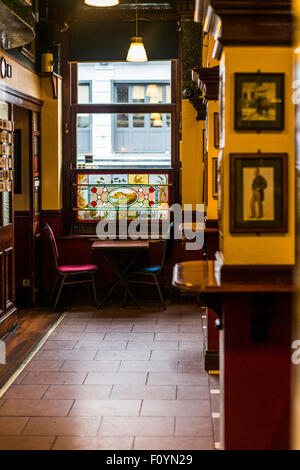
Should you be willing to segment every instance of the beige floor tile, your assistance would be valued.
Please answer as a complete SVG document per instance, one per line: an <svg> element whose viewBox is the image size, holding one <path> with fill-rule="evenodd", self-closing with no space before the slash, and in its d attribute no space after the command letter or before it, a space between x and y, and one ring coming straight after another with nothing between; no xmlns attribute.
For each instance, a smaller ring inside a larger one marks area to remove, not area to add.
<svg viewBox="0 0 300 470"><path fill-rule="evenodd" d="M35 384L40 385L47 384L51 385L52 384L82 384L86 378L87 372L29 372L27 376L22 383L25 384L30 384L34 385Z"/></svg>
<svg viewBox="0 0 300 470"><path fill-rule="evenodd" d="M112 323L112 318L89 318L85 320L83 320L79 318L69 318L68 315L64 321L64 324L73 325L84 325L86 326L91 324L96 325L108 325Z"/></svg>
<svg viewBox="0 0 300 470"><path fill-rule="evenodd" d="M170 324L163 324L152 326L154 325L134 325L132 332L134 333L153 332L169 332L173 333L175 332L179 332L179 324L176 324L172 322L168 323Z"/></svg>
<svg viewBox="0 0 300 470"><path fill-rule="evenodd" d="M105 437L101 436L96 438L78 437L60 437L57 439L53 448L55 450L131 450L133 443L133 437Z"/></svg>
<svg viewBox="0 0 300 470"><path fill-rule="evenodd" d="M85 381L85 384L127 384L131 384L132 386L137 385L145 385L147 376L147 374L142 372L121 372L113 373L107 372L99 373L89 373Z"/></svg>
<svg viewBox="0 0 300 470"><path fill-rule="evenodd" d="M55 417L51 418L45 417L34 417L30 418L21 435L55 436L94 436L97 434L100 424L100 418L96 418L90 417L86 418L72 417Z"/></svg>
<svg viewBox="0 0 300 470"><path fill-rule="evenodd" d="M128 417L124 418L116 417L104 417L100 428L99 435L108 436L174 436L174 418L148 417Z"/></svg>
<svg viewBox="0 0 300 470"><path fill-rule="evenodd" d="M20 434L20 433L29 419L28 417L0 417L0 436L5 435L5 436L14 435Z"/></svg>
<svg viewBox="0 0 300 470"><path fill-rule="evenodd" d="M160 400L165 399L175 399L176 395L176 386L161 386L157 385L153 386L148 385L144 386L137 385L133 387L130 385L114 385L110 398L113 399L129 399L127 400L136 399Z"/></svg>
<svg viewBox="0 0 300 470"><path fill-rule="evenodd" d="M75 324L62 324L57 327L56 330L57 334L59 332L83 332L85 329L87 325L87 322L79 322Z"/></svg>
<svg viewBox="0 0 300 470"><path fill-rule="evenodd" d="M0 436L0 450L50 450L54 442L55 438L53 437L44 437L22 436L12 436L14 437Z"/></svg>
<svg viewBox="0 0 300 470"><path fill-rule="evenodd" d="M212 422L211 417L177 417L176 419L175 436L195 436L208 437L212 438L213 434L212 427Z"/></svg>
<svg viewBox="0 0 300 470"><path fill-rule="evenodd" d="M22 399L41 399L48 387L48 385L25 385L19 384L21 385L14 385L10 386L10 387L3 396L3 398Z"/></svg>
<svg viewBox="0 0 300 470"><path fill-rule="evenodd" d="M59 371L62 366L64 361L63 360L57 361L59 360L47 361L37 360L33 360L29 362L29 363L25 368L24 370L30 372L52 372Z"/></svg>
<svg viewBox="0 0 300 470"><path fill-rule="evenodd" d="M126 350L118 351L99 350L95 357L95 360L149 360L150 358L151 351L149 350L134 350L130 351ZM108 344L111 341L107 341Z"/></svg>
<svg viewBox="0 0 300 470"><path fill-rule="evenodd" d="M187 350L177 351L153 351L151 355L151 360L161 360L182 361L198 361L203 360L203 353L200 349L196 350L192 350L188 349Z"/></svg>
<svg viewBox="0 0 300 470"><path fill-rule="evenodd" d="M140 408L141 400L76 400L69 415L71 416L117 416L121 417L126 416L138 416Z"/></svg>
<svg viewBox="0 0 300 470"><path fill-rule="evenodd" d="M97 351L96 347L92 349L88 349L83 351L75 350L43 350L39 360L44 360L48 361L53 360L93 360Z"/></svg>
<svg viewBox="0 0 300 470"><path fill-rule="evenodd" d="M113 372L118 370L120 365L120 361L102 361L98 360L92 361L76 361L65 361L60 371L68 371L73 372L71 371L94 372L101 372L106 371Z"/></svg>
<svg viewBox="0 0 300 470"><path fill-rule="evenodd" d="M107 340L118 340L137 341L152 341L154 338L154 333L122 333L113 332L109 333L106 333L104 339Z"/></svg>
<svg viewBox="0 0 300 470"><path fill-rule="evenodd" d="M45 342L41 349L46 350L69 350L73 349L76 343L76 340L49 340Z"/></svg>
<svg viewBox="0 0 300 470"><path fill-rule="evenodd" d="M137 450L213 450L213 442L211 438L172 437L136 437L135 442L134 449Z"/></svg>
<svg viewBox="0 0 300 470"><path fill-rule="evenodd" d="M51 385L48 389L43 399L73 399L92 400L107 399L109 398L112 387L111 385Z"/></svg>
<svg viewBox="0 0 300 470"><path fill-rule="evenodd" d="M145 372L152 371L177 371L177 361L145 361L137 360L135 361L121 361L120 372L126 372L124 371L132 372L147 371Z"/></svg>
<svg viewBox="0 0 300 470"><path fill-rule="evenodd" d="M128 333L132 331L133 325L132 323L123 322L125 323L120 325L118 324L101 325L97 324L90 324L86 327L85 331L88 332L101 332L108 333L112 332L121 333Z"/></svg>
<svg viewBox="0 0 300 470"><path fill-rule="evenodd" d="M141 416L186 416L184 417L193 416L210 417L211 413L209 400L144 400L142 406L141 412Z"/></svg>
<svg viewBox="0 0 300 470"><path fill-rule="evenodd" d="M194 351L198 350L202 352L203 346L203 340L202 338L201 342L197 341L179 341L179 350L194 350Z"/></svg>
<svg viewBox="0 0 300 470"><path fill-rule="evenodd" d="M16 399L8 399L0 409L0 416L66 416L68 413L73 403L73 400L36 400L22 399L24 400Z"/></svg>
<svg viewBox="0 0 300 470"><path fill-rule="evenodd" d="M178 372L191 372L196 373L198 372L203 373L205 372L204 361L202 360L200 361L180 361L178 364Z"/></svg>
<svg viewBox="0 0 300 470"><path fill-rule="evenodd" d="M196 400L202 399L209 400L210 398L209 390L207 386L199 386L195 385L191 386L187 386L183 385L184 386L178 386L177 389L177 399L180 400L191 400L198 399Z"/></svg>
<svg viewBox="0 0 300 470"><path fill-rule="evenodd" d="M145 341L141 342L129 341L126 349L134 351L135 350L145 350L156 351L154 350L160 351L167 350L169 351L178 350L178 344L180 344L176 341L151 341L147 342Z"/></svg>
<svg viewBox="0 0 300 470"><path fill-rule="evenodd" d="M93 341L102 341L105 333L97 333L77 332L55 332L55 337L54 335L55 340L72 340L88 342ZM51 338L53 334L54 333L52 333Z"/></svg>
<svg viewBox="0 0 300 470"><path fill-rule="evenodd" d="M190 341L188 340L195 341L201 341L202 339L202 334L200 333L194 333L190 332L192 333L156 333L155 336L155 340L158 341Z"/></svg>
<svg viewBox="0 0 300 470"><path fill-rule="evenodd" d="M127 341L102 341L104 340L95 341L79 340L81 341L77 341L76 346L75 344L74 350L81 350L88 345L98 350L116 351L121 350L125 350L127 345Z"/></svg>
<svg viewBox="0 0 300 470"><path fill-rule="evenodd" d="M207 374L205 373L202 374L198 373L186 373L166 372L162 373L158 372L150 372L149 375L148 382L146 382L150 385L203 385L207 386L208 384Z"/></svg>

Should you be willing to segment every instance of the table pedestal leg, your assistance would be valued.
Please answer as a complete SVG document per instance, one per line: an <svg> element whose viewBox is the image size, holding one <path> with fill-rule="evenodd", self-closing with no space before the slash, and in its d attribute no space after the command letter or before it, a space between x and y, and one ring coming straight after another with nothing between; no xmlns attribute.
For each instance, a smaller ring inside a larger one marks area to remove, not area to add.
<svg viewBox="0 0 300 470"><path fill-rule="evenodd" d="M292 295L287 293L259 294L231 294L222 294L222 318L223 328L220 334L221 406L221 426L222 432L221 447L227 449L261 450L270 449L289 449L290 419L291 344L292 304Z"/></svg>
<svg viewBox="0 0 300 470"><path fill-rule="evenodd" d="M133 256L124 269L121 272L116 261L112 255L106 253L105 256L107 260L112 267L117 277L117 279L111 286L108 292L98 307L98 309L102 308L106 305L107 301L117 286L120 284L125 288L125 292L129 294L135 304L139 309L141 308L137 301L136 301L135 297L129 287L126 279L126 275L130 268L135 264L137 256Z"/></svg>

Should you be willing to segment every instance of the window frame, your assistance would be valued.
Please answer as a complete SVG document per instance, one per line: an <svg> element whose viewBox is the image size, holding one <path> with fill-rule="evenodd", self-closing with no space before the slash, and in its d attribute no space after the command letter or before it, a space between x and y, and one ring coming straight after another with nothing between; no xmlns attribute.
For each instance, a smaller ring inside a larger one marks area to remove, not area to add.
<svg viewBox="0 0 300 470"><path fill-rule="evenodd" d="M76 219L74 200L74 185L76 181L78 173L90 172L109 173L150 173L165 172L169 174L169 181L172 188L170 192L170 204L176 203L181 203L181 165L179 155L179 143L181 139L181 109L180 76L181 64L177 61L171 61L171 103L147 103L139 104L135 103L85 104L78 104L78 82L77 63L68 64L65 69L64 74L64 91L63 104L64 126L64 141L63 145L64 153L64 207L66 211L65 216L65 232L73 234L95 234L95 230L91 231L91 223L86 224L82 221L79 228ZM77 114L106 114L137 113L146 114L156 112L171 115L171 167L165 168L141 169L130 168L126 169L117 167L116 168L88 169L77 168L77 138L76 134ZM71 212L73 217L68 217Z"/></svg>

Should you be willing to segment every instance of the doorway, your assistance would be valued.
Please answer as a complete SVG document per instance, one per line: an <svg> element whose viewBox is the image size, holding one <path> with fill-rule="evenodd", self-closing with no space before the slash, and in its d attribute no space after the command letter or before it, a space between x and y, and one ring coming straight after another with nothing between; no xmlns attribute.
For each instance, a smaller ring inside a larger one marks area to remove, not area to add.
<svg viewBox="0 0 300 470"><path fill-rule="evenodd" d="M14 136L15 160L14 165L15 181L14 188L15 192L14 201L15 236L15 249L16 299L17 305L23 307L35 305L38 301L39 295L41 272L40 261L41 257L40 253L41 249L41 198L40 175L40 113L32 110L17 106L14 107L15 132Z"/></svg>

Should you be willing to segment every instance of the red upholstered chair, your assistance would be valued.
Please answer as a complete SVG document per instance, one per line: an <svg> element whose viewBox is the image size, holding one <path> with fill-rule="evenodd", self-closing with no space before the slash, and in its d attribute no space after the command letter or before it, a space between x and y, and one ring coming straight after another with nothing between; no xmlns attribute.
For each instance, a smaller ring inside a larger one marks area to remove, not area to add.
<svg viewBox="0 0 300 470"><path fill-rule="evenodd" d="M54 284L53 289L50 300L50 306L55 294L56 289L58 289L53 308L56 309L62 291L63 285L73 285L85 283L91 283L93 287L94 301L97 306L97 300L95 282L94 274L98 270L98 266L93 264L73 265L59 265L59 255L57 245L53 231L51 227L47 223L45 224L51 247L52 258L55 269L57 273L56 280ZM84 279L78 279L78 277L82 277L83 275ZM73 281L74 275L76 277Z"/></svg>

